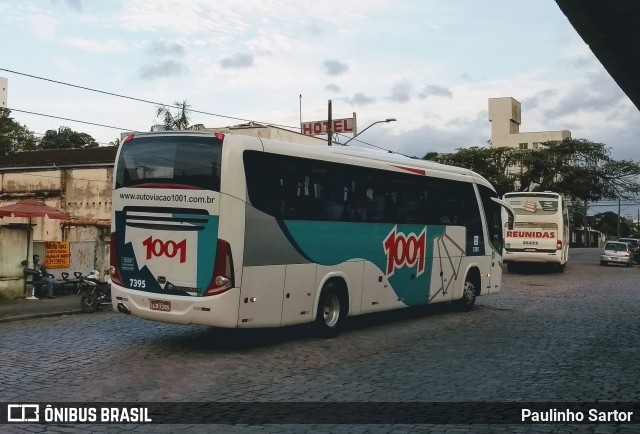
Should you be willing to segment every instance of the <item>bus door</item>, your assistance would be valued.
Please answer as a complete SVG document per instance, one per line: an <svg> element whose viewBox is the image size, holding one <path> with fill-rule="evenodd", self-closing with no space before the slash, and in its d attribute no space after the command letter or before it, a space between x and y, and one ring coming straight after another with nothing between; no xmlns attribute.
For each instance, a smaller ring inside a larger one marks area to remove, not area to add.
<svg viewBox="0 0 640 434"><path fill-rule="evenodd" d="M433 252L433 267L431 283L430 300L431 303L451 300L455 286L455 282L465 276L460 276L462 260L465 253L465 228L460 226L447 226L443 234L434 239Z"/></svg>
<svg viewBox="0 0 640 434"><path fill-rule="evenodd" d="M513 227L513 220L514 216L513 209L505 202L497 198L495 193L485 186L478 186L480 193L486 221L487 236L486 241L487 246L486 253L490 256L491 266L490 270L489 281L486 288L482 288L482 293L492 293L499 292L501 287L503 259L502 254L504 243L504 237L502 219L502 210L504 209L507 213L508 227Z"/></svg>

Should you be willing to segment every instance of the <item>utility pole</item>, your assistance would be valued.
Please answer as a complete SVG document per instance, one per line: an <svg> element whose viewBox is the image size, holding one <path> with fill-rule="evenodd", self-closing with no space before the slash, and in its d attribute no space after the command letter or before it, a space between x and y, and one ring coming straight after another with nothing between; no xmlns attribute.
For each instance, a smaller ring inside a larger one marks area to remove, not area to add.
<svg viewBox="0 0 640 434"><path fill-rule="evenodd" d="M584 236L583 234L584 239L583 246L586 247L591 247L590 245L591 243L589 231L587 225L588 203L586 199L585 198L584 205L584 221L583 225L584 231Z"/></svg>
<svg viewBox="0 0 640 434"><path fill-rule="evenodd" d="M617 230L617 234L618 240L620 237L620 223L621 215L620 217L621 209L621 201L619 197L618 202L618 213Z"/></svg>
<svg viewBox="0 0 640 434"><path fill-rule="evenodd" d="M327 134L328 146L332 146L332 132L333 134L332 127L332 101L328 99L328 117L327 130Z"/></svg>

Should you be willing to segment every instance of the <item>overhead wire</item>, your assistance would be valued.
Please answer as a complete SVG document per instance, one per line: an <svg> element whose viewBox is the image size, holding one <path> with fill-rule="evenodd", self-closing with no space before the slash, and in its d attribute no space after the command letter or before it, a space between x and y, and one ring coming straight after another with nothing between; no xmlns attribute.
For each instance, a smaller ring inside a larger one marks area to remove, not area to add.
<svg viewBox="0 0 640 434"><path fill-rule="evenodd" d="M22 76L84 90L102 94L126 99L165 107L175 107L175 105L158 102L97 89L65 82L12 70L0 67L0 71L3 71ZM208 112L190 108L185 108L185 111L235 120L245 122L252 122L284 128L291 129L298 129L299 127L290 126L274 123L253 120L231 116ZM44 114L9 108L9 110L35 115L48 117L75 122L81 123L124 131L138 131L137 129L121 128L90 122ZM403 154L360 140L353 138L354 141L386 151L390 153L394 153L413 158Z"/></svg>

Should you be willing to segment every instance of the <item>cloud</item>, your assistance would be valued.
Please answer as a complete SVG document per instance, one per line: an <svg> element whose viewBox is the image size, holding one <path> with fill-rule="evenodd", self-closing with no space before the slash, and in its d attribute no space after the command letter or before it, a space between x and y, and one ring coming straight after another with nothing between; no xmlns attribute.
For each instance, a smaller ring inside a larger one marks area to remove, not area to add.
<svg viewBox="0 0 640 434"><path fill-rule="evenodd" d="M317 35L323 32L323 28L321 27L316 23L311 23L307 29L309 33L313 35Z"/></svg>
<svg viewBox="0 0 640 434"><path fill-rule="evenodd" d="M66 5L72 9L73 9L78 12L82 12L82 4L81 0L65 0Z"/></svg>
<svg viewBox="0 0 640 434"><path fill-rule="evenodd" d="M355 94L352 98L344 98L344 101L351 104L351 105L360 106L365 106L371 104L375 102L375 98L371 97L369 97L360 92Z"/></svg>
<svg viewBox="0 0 640 434"><path fill-rule="evenodd" d="M152 64L146 64L141 67L140 72L140 79L152 79L173 76L180 75L187 72L187 68L183 65L173 60L168 60Z"/></svg>
<svg viewBox="0 0 640 434"><path fill-rule="evenodd" d="M52 18L52 17L39 14L27 17L32 31L35 36L40 39L53 39L55 35L57 26L57 21Z"/></svg>
<svg viewBox="0 0 640 434"><path fill-rule="evenodd" d="M614 81L609 76L606 72L590 75L588 82L583 85L575 86L558 100L553 102L553 104L546 103L547 108L544 112L545 121L557 121L558 118L582 112L591 112L610 111L627 98ZM543 98L552 94L548 89L545 94L540 96Z"/></svg>
<svg viewBox="0 0 640 434"><path fill-rule="evenodd" d="M80 49L84 51L95 53L108 53L123 52L127 50L127 49L123 43L117 40L112 39L105 41L99 41L87 39L75 38L64 38L63 43Z"/></svg>
<svg viewBox="0 0 640 434"><path fill-rule="evenodd" d="M340 62L336 60L325 60L322 65L323 70L329 75L334 76L340 75L345 73L349 68L347 64Z"/></svg>
<svg viewBox="0 0 640 434"><path fill-rule="evenodd" d="M449 89L442 86L436 85L426 85L423 90L419 94L419 99L425 99L430 96L435 96L452 97L453 95Z"/></svg>
<svg viewBox="0 0 640 434"><path fill-rule="evenodd" d="M175 42L170 42L163 40L152 43L149 49L150 53L157 56L182 56L185 54L185 50L184 46L179 43Z"/></svg>
<svg viewBox="0 0 640 434"><path fill-rule="evenodd" d="M342 89L338 85L334 84L330 84L326 86L325 85L325 89L331 92L339 93Z"/></svg>
<svg viewBox="0 0 640 434"><path fill-rule="evenodd" d="M412 88L412 84L407 81L402 81L404 82L394 85L391 91L391 96L387 97L389 100L400 103L405 103L410 100Z"/></svg>
<svg viewBox="0 0 640 434"><path fill-rule="evenodd" d="M254 57L251 55L238 53L230 57L225 58L220 61L220 66L224 69L245 69L253 66L254 61Z"/></svg>

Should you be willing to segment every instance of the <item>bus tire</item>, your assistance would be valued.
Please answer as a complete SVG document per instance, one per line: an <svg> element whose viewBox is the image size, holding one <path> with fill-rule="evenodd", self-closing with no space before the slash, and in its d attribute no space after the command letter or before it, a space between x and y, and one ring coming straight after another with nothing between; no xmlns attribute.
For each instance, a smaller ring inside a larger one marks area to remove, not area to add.
<svg viewBox="0 0 640 434"><path fill-rule="evenodd" d="M459 311L464 312L471 311L475 303L476 298L477 284L479 287L479 283L475 283L469 274L468 274L465 279L463 290L462 298L458 300L453 301L454 308Z"/></svg>
<svg viewBox="0 0 640 434"><path fill-rule="evenodd" d="M562 263L564 264L557 264L556 268L557 272L562 273L565 271L566 263Z"/></svg>
<svg viewBox="0 0 640 434"><path fill-rule="evenodd" d="M323 288L319 300L315 323L315 328L319 336L323 338L331 338L337 336L342 326L347 313L347 305L344 292L340 286L336 282L328 281Z"/></svg>

